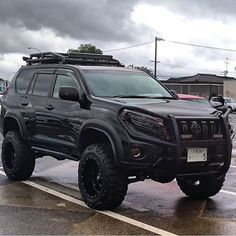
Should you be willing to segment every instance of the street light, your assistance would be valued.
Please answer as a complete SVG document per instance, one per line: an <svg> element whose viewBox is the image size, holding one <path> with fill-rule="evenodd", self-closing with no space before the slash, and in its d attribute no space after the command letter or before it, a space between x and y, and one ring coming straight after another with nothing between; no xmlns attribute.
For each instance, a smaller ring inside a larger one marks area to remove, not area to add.
<svg viewBox="0 0 236 236"><path fill-rule="evenodd" d="M33 47L28 47L28 50L35 50L39 52L39 53L43 53L38 49Z"/></svg>

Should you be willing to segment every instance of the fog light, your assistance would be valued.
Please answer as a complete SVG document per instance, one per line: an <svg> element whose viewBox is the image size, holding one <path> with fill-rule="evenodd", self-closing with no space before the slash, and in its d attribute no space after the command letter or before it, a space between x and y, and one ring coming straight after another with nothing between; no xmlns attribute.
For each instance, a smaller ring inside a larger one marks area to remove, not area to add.
<svg viewBox="0 0 236 236"><path fill-rule="evenodd" d="M131 154L133 158L141 158L142 151L141 150L139 147L135 147L131 148Z"/></svg>

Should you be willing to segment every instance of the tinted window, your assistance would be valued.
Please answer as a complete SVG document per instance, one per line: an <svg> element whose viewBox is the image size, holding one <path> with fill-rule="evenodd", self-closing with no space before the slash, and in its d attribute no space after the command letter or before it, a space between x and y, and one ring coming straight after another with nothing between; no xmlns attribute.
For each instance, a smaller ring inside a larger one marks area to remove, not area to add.
<svg viewBox="0 0 236 236"><path fill-rule="evenodd" d="M33 91L33 95L44 96L48 96L50 89L53 78L53 74L38 74L36 80Z"/></svg>
<svg viewBox="0 0 236 236"><path fill-rule="evenodd" d="M32 94L34 86L36 80L36 76L35 75L29 86L28 90L28 94Z"/></svg>
<svg viewBox="0 0 236 236"><path fill-rule="evenodd" d="M32 70L22 70L18 76L17 75L16 84L16 92L21 94L25 94L27 90L27 88L34 74L34 71Z"/></svg>
<svg viewBox="0 0 236 236"><path fill-rule="evenodd" d="M59 88L63 86L72 87L77 88L79 91L79 85L77 81L74 76L70 75L59 75L61 74L57 75L57 77L54 89L53 96L55 98L59 98Z"/></svg>

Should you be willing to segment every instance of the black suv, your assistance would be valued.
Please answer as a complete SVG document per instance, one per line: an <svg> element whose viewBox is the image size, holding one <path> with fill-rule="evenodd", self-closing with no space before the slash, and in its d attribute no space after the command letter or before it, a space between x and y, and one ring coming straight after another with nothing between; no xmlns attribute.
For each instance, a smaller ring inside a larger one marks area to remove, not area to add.
<svg viewBox="0 0 236 236"><path fill-rule="evenodd" d="M2 148L2 161L5 173L12 180L26 180L31 176L35 165L35 159L47 155L54 157L59 160L68 159L79 161L78 176L79 187L84 200L89 207L102 210L115 208L121 204L127 192L127 187L129 183L151 179L165 184L175 179L183 192L187 195L194 198L206 198L214 195L220 191L230 165L233 133L227 119L230 109L223 113L211 108L202 107L194 103L179 100L159 82L145 73L131 68L126 68L111 56L103 55L46 52L34 54L23 58L27 65L20 68L11 82L8 92L3 101L1 112L1 131L4 137Z"/></svg>

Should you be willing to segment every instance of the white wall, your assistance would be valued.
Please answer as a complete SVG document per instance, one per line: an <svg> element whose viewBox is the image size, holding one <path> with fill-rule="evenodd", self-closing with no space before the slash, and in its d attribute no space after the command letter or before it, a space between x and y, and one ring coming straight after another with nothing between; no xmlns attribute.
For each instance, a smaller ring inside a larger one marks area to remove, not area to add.
<svg viewBox="0 0 236 236"><path fill-rule="evenodd" d="M228 97L232 97L232 98L236 99L236 80L225 80L224 83L224 96Z"/></svg>

